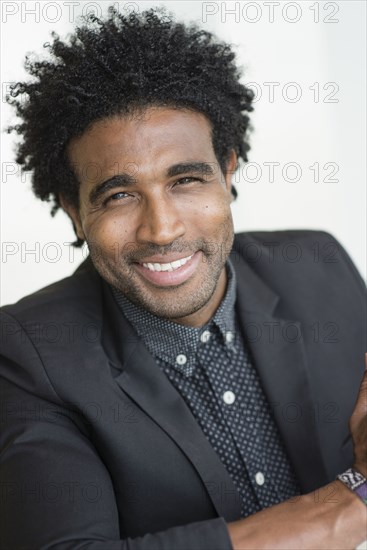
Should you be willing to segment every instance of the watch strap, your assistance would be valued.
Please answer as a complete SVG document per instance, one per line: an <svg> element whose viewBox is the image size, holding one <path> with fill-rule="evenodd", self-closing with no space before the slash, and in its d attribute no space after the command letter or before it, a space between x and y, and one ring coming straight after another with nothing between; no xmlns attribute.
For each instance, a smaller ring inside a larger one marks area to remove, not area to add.
<svg viewBox="0 0 367 550"><path fill-rule="evenodd" d="M351 490L359 496L363 502L367 505L367 480L361 473L357 471L353 468L351 468L336 477L342 482Z"/></svg>

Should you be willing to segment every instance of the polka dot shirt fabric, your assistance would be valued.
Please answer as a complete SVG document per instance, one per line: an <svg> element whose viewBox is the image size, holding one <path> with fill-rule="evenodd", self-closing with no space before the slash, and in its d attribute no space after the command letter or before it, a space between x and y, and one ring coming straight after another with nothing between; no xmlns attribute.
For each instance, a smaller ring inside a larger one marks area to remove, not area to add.
<svg viewBox="0 0 367 550"><path fill-rule="evenodd" d="M226 294L214 316L204 327L198 328L184 326L153 315L132 303L118 290L113 289L114 295L123 313L133 326L172 384L183 398L232 479L237 489L241 504L241 517L245 517L267 507L274 505L300 493L300 489L276 425L269 405L262 389L259 377L247 350L235 314L236 285L234 268L229 260L227 266L228 281Z"/></svg>

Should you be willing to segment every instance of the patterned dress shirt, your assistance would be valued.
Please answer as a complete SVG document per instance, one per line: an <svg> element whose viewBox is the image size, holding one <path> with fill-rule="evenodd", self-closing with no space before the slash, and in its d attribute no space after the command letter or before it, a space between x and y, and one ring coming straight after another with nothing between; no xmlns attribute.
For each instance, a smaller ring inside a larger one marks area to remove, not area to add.
<svg viewBox="0 0 367 550"><path fill-rule="evenodd" d="M245 517L262 509L276 504L301 493L257 373L243 339L235 312L236 288L235 272L230 261L226 265L228 282L226 293L214 316L205 326L198 328L181 325L159 317L132 303L119 290L113 289L115 298L123 313L142 339L160 367L183 398L232 479L237 490L241 506L241 517Z"/></svg>

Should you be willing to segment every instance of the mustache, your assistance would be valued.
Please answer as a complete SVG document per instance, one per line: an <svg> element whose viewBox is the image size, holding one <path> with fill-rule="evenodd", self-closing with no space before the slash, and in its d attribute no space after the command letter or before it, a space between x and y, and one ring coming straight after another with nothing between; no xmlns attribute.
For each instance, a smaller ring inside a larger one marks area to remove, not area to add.
<svg viewBox="0 0 367 550"><path fill-rule="evenodd" d="M207 254L208 250L208 244L202 240L198 240L196 241L185 241L175 242L165 246L152 244L146 245L142 247L141 246L135 247L130 250L123 253L124 259L131 263L143 261L146 258L156 255L168 255L174 253L183 253L186 257L200 250Z"/></svg>
<svg viewBox="0 0 367 550"><path fill-rule="evenodd" d="M131 264L144 261L147 258L157 255L162 256L174 253L181 253L185 256L189 256L200 250L205 257L210 257L216 254L228 254L225 243L219 243L215 241L209 241L201 239L191 241L176 241L167 245L157 245L152 243L140 245L135 242L128 242L122 243L114 242L109 245L109 256L118 262L123 258L124 262ZM91 257L96 259L101 258L103 259L106 255L106 248L102 247L98 244L91 241L87 241L88 246Z"/></svg>

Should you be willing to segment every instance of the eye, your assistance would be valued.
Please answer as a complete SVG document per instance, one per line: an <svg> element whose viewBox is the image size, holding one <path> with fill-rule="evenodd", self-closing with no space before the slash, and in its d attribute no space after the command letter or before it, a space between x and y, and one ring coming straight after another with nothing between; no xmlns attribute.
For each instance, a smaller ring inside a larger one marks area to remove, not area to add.
<svg viewBox="0 0 367 550"><path fill-rule="evenodd" d="M205 181L201 178L192 176L189 176L181 178L180 179L176 181L175 185L183 185L188 184L194 182L201 182Z"/></svg>
<svg viewBox="0 0 367 550"><path fill-rule="evenodd" d="M128 193L124 192L118 192L106 198L103 202L104 205L111 201L116 201L124 199L130 196Z"/></svg>

